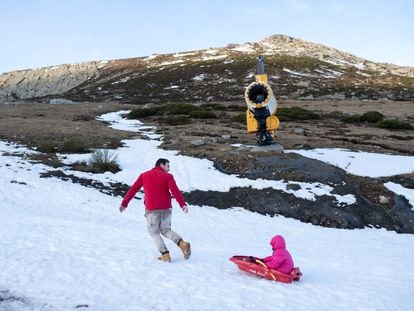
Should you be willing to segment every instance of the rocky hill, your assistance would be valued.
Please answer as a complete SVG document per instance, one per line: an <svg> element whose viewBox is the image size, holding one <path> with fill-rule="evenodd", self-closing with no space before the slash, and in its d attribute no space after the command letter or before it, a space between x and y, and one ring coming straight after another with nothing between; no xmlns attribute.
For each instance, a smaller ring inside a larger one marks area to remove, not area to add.
<svg viewBox="0 0 414 311"><path fill-rule="evenodd" d="M99 101L112 100L135 103L145 103L149 101L241 101L244 87L254 79L255 69L257 55L264 55L270 84L279 98L300 99L381 99L409 101L414 100L414 67L402 67L394 65L372 62L333 48L282 35L274 35L256 43L230 44L223 48L215 48L171 54L156 54L146 57L107 61L98 61L10 72L0 75L0 101L4 102L17 100L32 99L47 101L53 98L65 98L75 100Z"/></svg>

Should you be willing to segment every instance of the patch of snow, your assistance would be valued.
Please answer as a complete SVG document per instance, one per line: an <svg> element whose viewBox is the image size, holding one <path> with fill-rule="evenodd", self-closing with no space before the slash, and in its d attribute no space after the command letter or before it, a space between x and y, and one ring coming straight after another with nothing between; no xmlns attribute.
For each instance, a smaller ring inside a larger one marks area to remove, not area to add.
<svg viewBox="0 0 414 311"><path fill-rule="evenodd" d="M351 62L341 59L336 59L337 65L343 64L348 65L355 67L359 69L363 69L365 68L363 64L364 63L357 63Z"/></svg>
<svg viewBox="0 0 414 311"><path fill-rule="evenodd" d="M409 203L412 207L413 212L414 210L414 189L412 189L406 188L399 184L392 182L388 182L383 185L386 187L391 191L392 191L397 194L400 195L404 196L409 202Z"/></svg>
<svg viewBox="0 0 414 311"><path fill-rule="evenodd" d="M130 80L131 77L128 76L123 78L122 79L111 83L112 85L122 83L124 83Z"/></svg>
<svg viewBox="0 0 414 311"><path fill-rule="evenodd" d="M182 57L195 55L198 53L193 52L190 52L186 53L177 53L172 56L174 57Z"/></svg>
<svg viewBox="0 0 414 311"><path fill-rule="evenodd" d="M370 75L369 74L358 71L357 70L357 74L367 77L368 77L372 76Z"/></svg>
<svg viewBox="0 0 414 311"><path fill-rule="evenodd" d="M228 57L228 55L218 55L216 56L203 56L201 59L205 61L208 60L213 60L222 59Z"/></svg>
<svg viewBox="0 0 414 311"><path fill-rule="evenodd" d="M361 176L376 177L389 176L414 172L414 156L402 156L363 152L355 152L338 148L329 149L319 148L318 149L306 150L287 150L284 152L297 153L309 158L315 159L334 165L343 169L352 174Z"/></svg>
<svg viewBox="0 0 414 311"><path fill-rule="evenodd" d="M247 53L255 53L256 51L251 44L245 44L241 45L231 49L231 50Z"/></svg>
<svg viewBox="0 0 414 311"><path fill-rule="evenodd" d="M203 52L206 54L210 54L214 55L220 52L219 51L218 49L209 49Z"/></svg>
<svg viewBox="0 0 414 311"><path fill-rule="evenodd" d="M313 76L307 73L303 73L295 71L290 70L286 68L282 68L284 69L282 70L292 75L297 76L305 76L310 77Z"/></svg>
<svg viewBox="0 0 414 311"><path fill-rule="evenodd" d="M193 80L197 81L201 81L204 80L205 76L206 78L206 74L203 73L198 75L194 77L193 76Z"/></svg>
<svg viewBox="0 0 414 311"><path fill-rule="evenodd" d="M324 78L336 78L342 75L343 73L341 72L329 69L326 69L325 71L317 69L313 70Z"/></svg>
<svg viewBox="0 0 414 311"><path fill-rule="evenodd" d="M166 87L163 89L177 89L180 87L176 85L171 85L173 86Z"/></svg>
<svg viewBox="0 0 414 311"><path fill-rule="evenodd" d="M152 55L148 56L142 60L146 61L149 61L154 59L158 57L160 55L156 54L152 54Z"/></svg>
<svg viewBox="0 0 414 311"><path fill-rule="evenodd" d="M183 63L185 61L180 59L179 60L171 61L161 62L163 63L158 64L158 66L172 65L175 64Z"/></svg>

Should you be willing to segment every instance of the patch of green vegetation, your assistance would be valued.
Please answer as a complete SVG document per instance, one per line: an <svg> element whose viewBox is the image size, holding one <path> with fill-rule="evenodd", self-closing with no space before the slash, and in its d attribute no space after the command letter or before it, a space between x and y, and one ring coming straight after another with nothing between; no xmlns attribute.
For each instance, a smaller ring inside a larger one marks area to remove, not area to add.
<svg viewBox="0 0 414 311"><path fill-rule="evenodd" d="M64 152L73 153L82 153L87 151L87 145L86 143L82 138L78 137L72 137L74 138L67 139L63 142L61 146L60 151Z"/></svg>
<svg viewBox="0 0 414 311"><path fill-rule="evenodd" d="M190 112L189 116L190 118L203 119L217 118L217 115L212 111L201 110L198 110Z"/></svg>
<svg viewBox="0 0 414 311"><path fill-rule="evenodd" d="M413 130L414 128L410 123L405 122L395 119L386 119L388 120L384 120L377 123L376 126L380 128L398 130Z"/></svg>
<svg viewBox="0 0 414 311"><path fill-rule="evenodd" d="M55 152L56 147L52 142L46 141L42 141L38 144L37 149L37 151L44 153L51 153Z"/></svg>
<svg viewBox="0 0 414 311"><path fill-rule="evenodd" d="M245 124L246 122L246 114L244 113L240 114L238 114L231 117L230 120L232 122L237 123L241 123Z"/></svg>
<svg viewBox="0 0 414 311"><path fill-rule="evenodd" d="M224 105L217 103L206 103L201 105L200 108L207 110L213 110L218 111L227 110L227 107Z"/></svg>
<svg viewBox="0 0 414 311"><path fill-rule="evenodd" d="M319 119L320 115L312 111L303 108L297 107L294 107L290 108L279 108L276 113L276 115L279 119L281 121L308 120L317 119Z"/></svg>
<svg viewBox="0 0 414 311"><path fill-rule="evenodd" d="M164 106L155 106L157 107L145 108L137 108L132 110L126 117L128 119L136 119L150 116L157 115L161 115L163 114L165 109Z"/></svg>
<svg viewBox="0 0 414 311"><path fill-rule="evenodd" d="M226 107L226 110L231 111L241 111L246 110L246 106L244 104L243 106L235 104L231 104Z"/></svg>
<svg viewBox="0 0 414 311"><path fill-rule="evenodd" d="M356 114L354 115L347 115L342 117L341 120L342 122L349 123L359 123L361 122L360 117L361 119L361 115Z"/></svg>
<svg viewBox="0 0 414 311"><path fill-rule="evenodd" d="M56 155L50 159L50 165L54 168L62 167L63 165L63 163L58 159Z"/></svg>
<svg viewBox="0 0 414 311"><path fill-rule="evenodd" d="M199 108L191 104L185 103L174 103L166 105L165 113L168 115L188 115L190 112L198 109Z"/></svg>
<svg viewBox="0 0 414 311"><path fill-rule="evenodd" d="M341 121L349 123L359 123L363 122L372 123L376 123L384 119L384 115L383 115L377 111L369 111L361 115L357 114L353 115L345 116L341 118Z"/></svg>
<svg viewBox="0 0 414 311"><path fill-rule="evenodd" d="M110 150L104 149L99 149L94 151L89 160L89 164L91 167L92 171L98 173L102 173L108 171L114 173L115 173L121 170L120 169L118 162L117 164L117 154L114 152Z"/></svg>
<svg viewBox="0 0 414 311"><path fill-rule="evenodd" d="M376 123L384 119L384 115L377 111L369 111L363 114L362 114L360 118L361 122Z"/></svg>
<svg viewBox="0 0 414 311"><path fill-rule="evenodd" d="M190 119L186 116L167 116L167 117L159 119L159 122L163 123L167 125L182 125L191 123L191 119Z"/></svg>

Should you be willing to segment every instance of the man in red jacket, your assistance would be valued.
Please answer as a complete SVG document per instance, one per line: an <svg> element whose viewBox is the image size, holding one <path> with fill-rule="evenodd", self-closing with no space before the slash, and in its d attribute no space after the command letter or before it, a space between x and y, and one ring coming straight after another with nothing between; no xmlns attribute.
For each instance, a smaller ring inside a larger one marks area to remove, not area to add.
<svg viewBox="0 0 414 311"><path fill-rule="evenodd" d="M169 262L171 261L169 252L160 234L176 243L183 253L185 259L189 259L191 252L190 243L184 241L178 234L171 230L172 209L171 200L171 193L182 209L184 213L188 213L188 208L181 193L176 184L173 175L169 173L170 164L168 160L162 158L157 160L154 168L139 175L139 177L128 191L123 200L119 209L121 213L127 208L129 202L142 187L144 188L145 197L144 201L145 207L145 215L147 222L147 228L150 235L154 241L162 256L157 259Z"/></svg>

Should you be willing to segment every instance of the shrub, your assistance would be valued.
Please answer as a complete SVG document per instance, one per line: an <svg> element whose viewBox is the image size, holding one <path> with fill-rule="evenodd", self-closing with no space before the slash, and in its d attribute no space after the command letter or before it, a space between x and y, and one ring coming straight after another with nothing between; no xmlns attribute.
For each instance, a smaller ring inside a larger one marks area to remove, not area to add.
<svg viewBox="0 0 414 311"><path fill-rule="evenodd" d="M384 114L383 116L380 112L374 111L368 111L360 116L360 120L361 122L376 123L384 119Z"/></svg>
<svg viewBox="0 0 414 311"><path fill-rule="evenodd" d="M242 111L247 109L246 106L247 105L243 105L231 104L226 107L228 111Z"/></svg>
<svg viewBox="0 0 414 311"><path fill-rule="evenodd" d="M40 142L37 148L38 151L44 153L51 153L55 152L55 145L51 142L45 141L41 141L43 142Z"/></svg>
<svg viewBox="0 0 414 311"><path fill-rule="evenodd" d="M168 116L166 117L159 120L159 121L167 125L182 125L191 123L191 120L186 116Z"/></svg>
<svg viewBox="0 0 414 311"><path fill-rule="evenodd" d="M113 173L120 171L120 168L118 163L117 162L117 154L114 152L110 150L104 149L99 149L94 151L89 160L89 164L92 168L94 172L104 172L109 171Z"/></svg>
<svg viewBox="0 0 414 311"><path fill-rule="evenodd" d="M56 156L54 157L50 160L50 165L54 168L62 167L63 165L63 164Z"/></svg>
<svg viewBox="0 0 414 311"><path fill-rule="evenodd" d="M166 105L166 114L173 115L185 115L189 114L191 111L198 110L196 109L198 108L193 105L185 103L173 103L175 104L170 104Z"/></svg>
<svg viewBox="0 0 414 311"><path fill-rule="evenodd" d="M230 118L230 121L236 123L246 123L246 115L244 112L243 114L239 114L235 115Z"/></svg>
<svg viewBox="0 0 414 311"><path fill-rule="evenodd" d="M394 119L387 119L389 120L384 120L377 123L376 126L382 128L388 129L403 130L413 130L414 128L411 124Z"/></svg>
<svg viewBox="0 0 414 311"><path fill-rule="evenodd" d="M218 103L206 103L201 105L200 108L208 110L216 110L214 111L226 110L226 106Z"/></svg>
<svg viewBox="0 0 414 311"><path fill-rule="evenodd" d="M356 114L354 115L348 115L341 118L342 123L343 122L350 123L357 123L361 122L361 115Z"/></svg>
<svg viewBox="0 0 414 311"><path fill-rule="evenodd" d="M321 117L316 113L312 111L307 110L303 108L297 107L294 107L290 108L281 108L277 110L276 116L282 121L304 120L317 119Z"/></svg>
<svg viewBox="0 0 414 311"><path fill-rule="evenodd" d="M61 151L65 152L74 153L85 152L87 148L86 145L86 143L79 137L74 137L64 141L60 149Z"/></svg>
<svg viewBox="0 0 414 311"><path fill-rule="evenodd" d="M195 111L190 112L189 117L191 118L202 119L217 118L216 114L212 111L197 110Z"/></svg>
<svg viewBox="0 0 414 311"><path fill-rule="evenodd" d="M132 110L126 117L128 119L136 119L150 116L157 115L162 115L163 113L164 107L162 106L157 106L159 107L143 108L137 108Z"/></svg>

